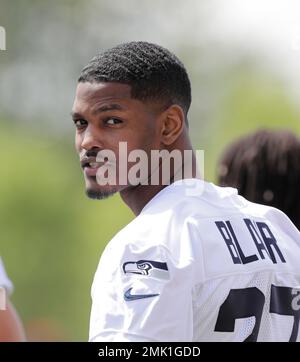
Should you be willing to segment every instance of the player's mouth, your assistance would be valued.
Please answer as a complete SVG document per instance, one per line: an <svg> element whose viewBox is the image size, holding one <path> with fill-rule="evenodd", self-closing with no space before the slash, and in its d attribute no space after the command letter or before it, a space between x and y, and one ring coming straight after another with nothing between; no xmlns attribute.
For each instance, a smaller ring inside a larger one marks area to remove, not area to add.
<svg viewBox="0 0 300 362"><path fill-rule="evenodd" d="M85 158L81 160L81 167L83 168L85 176L96 176L98 170L102 163L96 162L96 159L93 157L89 157L91 158Z"/></svg>
<svg viewBox="0 0 300 362"><path fill-rule="evenodd" d="M99 168L104 165L108 166L115 167L115 164L111 162L107 159L105 161L97 162L95 157L91 157L87 158L83 158L80 162L85 175L91 177L95 177Z"/></svg>

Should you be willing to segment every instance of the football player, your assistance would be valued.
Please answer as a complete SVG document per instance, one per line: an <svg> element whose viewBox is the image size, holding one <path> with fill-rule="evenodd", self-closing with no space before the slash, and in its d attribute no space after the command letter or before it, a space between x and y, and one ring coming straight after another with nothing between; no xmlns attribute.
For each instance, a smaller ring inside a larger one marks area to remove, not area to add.
<svg viewBox="0 0 300 362"><path fill-rule="evenodd" d="M137 217L110 241L102 255L92 285L92 307L90 325L90 341L297 341L299 337L300 234L285 214L274 208L252 203L237 194L236 189L218 187L201 179L189 135L188 111L191 103L191 86L185 67L175 55L161 46L145 42L129 42L105 51L94 57L82 71L78 81L72 114L76 130L76 147L83 171L87 196L94 199L103 199L118 192L123 200ZM168 157L161 157L159 162L152 162L153 150L170 156L170 169L164 161ZM128 155L118 152L125 141ZM101 234L101 215L99 215L99 239ZM192 151L192 157L184 157L186 151Z"/></svg>

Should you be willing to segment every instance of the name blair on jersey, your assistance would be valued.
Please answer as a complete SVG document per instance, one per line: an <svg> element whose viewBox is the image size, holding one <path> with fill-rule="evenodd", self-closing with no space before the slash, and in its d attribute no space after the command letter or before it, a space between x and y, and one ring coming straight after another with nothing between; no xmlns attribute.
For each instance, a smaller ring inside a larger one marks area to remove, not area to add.
<svg viewBox="0 0 300 362"><path fill-rule="evenodd" d="M245 255L230 221L216 221L215 223L229 251L234 264L247 264L262 259L269 258L275 265L279 260L283 263L287 263L286 262L275 237L266 223L262 222L256 222L249 219L243 219L246 226L246 231L248 229L257 251L258 252L250 255Z"/></svg>

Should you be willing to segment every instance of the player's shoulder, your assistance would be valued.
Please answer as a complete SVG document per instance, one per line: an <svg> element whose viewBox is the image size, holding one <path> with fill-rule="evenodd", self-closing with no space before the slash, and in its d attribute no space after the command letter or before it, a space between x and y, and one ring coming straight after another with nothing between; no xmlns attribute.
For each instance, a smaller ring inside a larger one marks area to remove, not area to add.
<svg viewBox="0 0 300 362"><path fill-rule="evenodd" d="M191 236L200 231L197 229L199 220L218 217L227 213L233 212L245 206L247 200L240 200L235 189L226 188L222 188L198 179L186 179L177 181L161 190L143 209L139 215L116 235L112 242L119 245L126 243L133 244L135 248L139 247L141 248L161 245L171 250L177 248L178 244L182 238L189 239L198 239Z"/></svg>
<svg viewBox="0 0 300 362"><path fill-rule="evenodd" d="M247 206L248 201L237 195L237 189L220 187L204 181L200 179L184 179L176 181L172 184L165 187L150 200L144 207L139 215L120 232L120 234L130 233L134 230L138 233L139 231L143 233L146 231L159 229L162 230L170 223L176 222L178 226L196 218L204 218L215 217L216 215L233 212Z"/></svg>
<svg viewBox="0 0 300 362"><path fill-rule="evenodd" d="M177 240L186 229L197 228L200 221L203 225L203 220L225 219L234 216L246 217L253 216L257 218L266 219L283 226L291 223L285 214L275 208L250 202L238 194L237 190L229 187L221 187L204 181L199 179L188 179L186 180L180 180L164 188L147 203L139 215L116 235L115 239L131 242L135 241L152 245L165 244L165 240Z"/></svg>
<svg viewBox="0 0 300 362"><path fill-rule="evenodd" d="M178 219L179 222L184 222L188 219L211 218L222 215L230 214L241 210L249 206L249 202L240 196L235 188L221 187L200 179L182 179L168 186L155 196L143 209L142 214L147 217L151 216L152 220L159 219Z"/></svg>

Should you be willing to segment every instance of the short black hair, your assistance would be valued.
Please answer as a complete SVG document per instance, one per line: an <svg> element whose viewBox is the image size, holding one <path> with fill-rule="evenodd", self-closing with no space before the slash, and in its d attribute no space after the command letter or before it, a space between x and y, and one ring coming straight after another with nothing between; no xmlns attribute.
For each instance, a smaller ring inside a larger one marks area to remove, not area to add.
<svg viewBox="0 0 300 362"><path fill-rule="evenodd" d="M218 183L222 186L229 186L237 188L240 195L253 202L264 204L278 208L285 212L300 230L300 141L298 137L290 131L284 130L261 130L247 135L237 140L226 148L218 164Z"/></svg>
<svg viewBox="0 0 300 362"><path fill-rule="evenodd" d="M121 44L113 48L107 50L95 56L83 69L77 82L115 82L127 84L131 86L131 97L137 99L144 101L151 100L163 102L167 106L173 104L177 104L182 107L186 117L191 103L191 87L188 75L183 64L176 56L166 49L158 45L142 41Z"/></svg>

